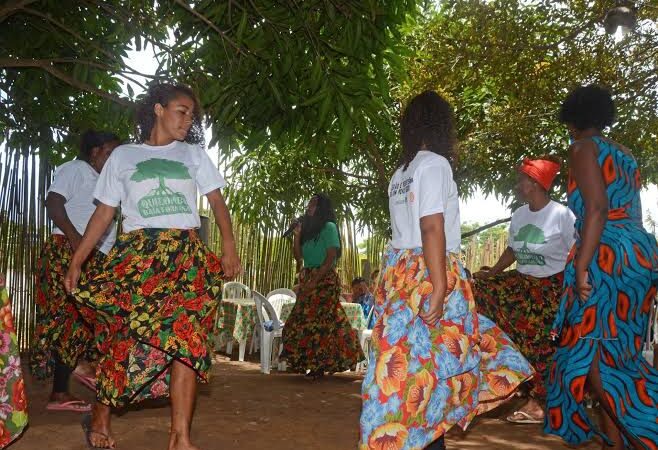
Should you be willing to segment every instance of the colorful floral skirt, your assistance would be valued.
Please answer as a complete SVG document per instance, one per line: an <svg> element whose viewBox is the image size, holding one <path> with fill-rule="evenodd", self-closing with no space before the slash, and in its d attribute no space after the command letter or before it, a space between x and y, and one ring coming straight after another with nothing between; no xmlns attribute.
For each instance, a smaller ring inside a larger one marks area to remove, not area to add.
<svg viewBox="0 0 658 450"><path fill-rule="evenodd" d="M433 289L421 248L401 250L389 248L385 254L383 271L375 294L375 306L378 318L373 331L370 362L362 387L363 404L360 422L360 449L422 449L440 437L456 424L465 429L475 416L496 407L511 395L519 385L534 374L534 370L506 335L487 318L477 314L471 289L458 256L451 254L446 268L448 284L443 315L436 326L428 326L418 315L419 311L428 309L431 295Z"/></svg>
<svg viewBox="0 0 658 450"><path fill-rule="evenodd" d="M24 380L22 374L17 338L13 323L11 304L5 284L4 276L0 275L0 448L4 448L20 436L28 422L27 405Z"/></svg>
<svg viewBox="0 0 658 450"><path fill-rule="evenodd" d="M93 339L93 328L81 317L74 299L67 295L63 283L64 277L69 267L73 251L67 238L62 235L52 235L45 243L37 266L36 279L36 327L30 355L30 369L33 375L39 379L51 377L54 366L54 351L58 354L62 363L72 368L76 367L78 359L82 356L89 360L97 359ZM81 282L85 282L91 268L100 266L105 257L103 253L95 250L82 267Z"/></svg>
<svg viewBox="0 0 658 450"><path fill-rule="evenodd" d="M562 294L563 272L543 279L522 274L514 269L487 279L475 281L472 288L478 312L490 318L495 318L497 324L512 340L537 371L536 376L529 382L530 394L535 398L544 399L546 395L544 381L546 374L547 363L555 350L555 345L550 339L550 332Z"/></svg>
<svg viewBox="0 0 658 450"><path fill-rule="evenodd" d="M299 373L320 370L330 373L348 370L365 358L360 347L357 331L352 328L339 301L340 285L336 272L331 269L313 290L304 290L304 284L318 269L303 269L300 275L300 284L301 290L292 311L283 328L283 344L289 370Z"/></svg>
<svg viewBox="0 0 658 450"><path fill-rule="evenodd" d="M208 334L212 331L216 308L220 297L222 271L218 257L208 250L193 230L156 229L143 229L119 235L114 248L96 273L90 277L87 283L80 284L75 296L84 317L91 323L96 324L96 341L101 357L97 371L97 397L100 402L116 407L146 399L168 396L171 364L175 360L181 362L195 370L200 381L207 383L211 364Z"/></svg>

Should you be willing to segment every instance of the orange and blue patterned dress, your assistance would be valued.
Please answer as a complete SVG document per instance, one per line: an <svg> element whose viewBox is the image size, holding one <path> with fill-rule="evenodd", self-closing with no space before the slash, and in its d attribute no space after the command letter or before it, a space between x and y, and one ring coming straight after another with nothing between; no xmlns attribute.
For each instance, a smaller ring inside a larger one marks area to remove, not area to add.
<svg viewBox="0 0 658 450"><path fill-rule="evenodd" d="M554 335L559 336L558 347L549 368L547 384L547 412L545 424L545 432L558 435L571 444L580 444L597 434L607 440L595 427L584 409L583 400L587 376L598 353L600 375L607 403L626 432L650 450L658 450L658 371L649 366L642 356L642 344L647 331L650 308L657 289L652 284L652 270L658 266L658 250L655 238L643 229L639 191L641 186L638 165L633 158L605 139L593 137L599 151L598 160L607 190L609 212L598 246L588 270L592 290L588 299L582 302L575 292L575 262L580 244L579 237L570 254L565 271L565 288L554 326ZM576 230L581 233L584 222L585 204L575 180L570 176L568 190L569 206L576 216Z"/></svg>
<svg viewBox="0 0 658 450"><path fill-rule="evenodd" d="M384 257L384 265L375 297L375 313L378 318L373 331L369 366L362 385L362 411L360 421L360 449L389 449L420 450L438 439L455 424L465 429L475 416L499 405L513 393L518 386L534 374L534 370L503 331L487 318L477 314L473 295L459 256L449 254L446 270L448 283L443 315L436 326L427 325L418 315L420 310L427 307L433 289L423 254L422 248L400 249L389 247Z"/></svg>

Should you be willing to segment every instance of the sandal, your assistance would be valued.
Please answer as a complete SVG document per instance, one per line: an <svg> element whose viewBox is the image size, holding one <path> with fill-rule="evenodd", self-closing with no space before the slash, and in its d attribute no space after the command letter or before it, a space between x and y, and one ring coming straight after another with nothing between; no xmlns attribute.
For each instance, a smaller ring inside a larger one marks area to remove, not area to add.
<svg viewBox="0 0 658 450"><path fill-rule="evenodd" d="M91 434L93 433L101 436L107 440L110 440L110 437L104 433L92 430L91 426L91 422L92 418L91 414L86 414L83 418L81 424L85 437L86 443L89 449L111 449L115 448L114 446L102 447L94 446L91 441Z"/></svg>
<svg viewBox="0 0 658 450"><path fill-rule="evenodd" d="M314 371L310 371L305 375L305 379L309 380L314 381L320 378L324 377L324 372L322 369L318 369Z"/></svg>
<svg viewBox="0 0 658 450"><path fill-rule="evenodd" d="M91 390L95 392L96 390L96 378L92 376L85 375L81 373L74 371L72 374L75 379L84 386Z"/></svg>
<svg viewBox="0 0 658 450"><path fill-rule="evenodd" d="M544 423L544 418L540 419L533 417L529 414L524 411L514 411L512 415L508 416L506 419L507 422L515 424L540 424Z"/></svg>
<svg viewBox="0 0 658 450"><path fill-rule="evenodd" d="M61 411L84 412L90 412L92 408L92 405L88 403L81 400L69 400L71 401L58 402L54 401L47 404L46 409L52 411Z"/></svg>

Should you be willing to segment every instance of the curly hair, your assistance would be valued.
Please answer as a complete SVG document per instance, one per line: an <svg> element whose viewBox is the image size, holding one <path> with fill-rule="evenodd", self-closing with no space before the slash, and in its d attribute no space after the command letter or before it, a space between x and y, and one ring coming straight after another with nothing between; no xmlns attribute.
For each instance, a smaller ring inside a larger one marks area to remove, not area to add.
<svg viewBox="0 0 658 450"><path fill-rule="evenodd" d="M455 157L456 134L454 124L454 117L452 107L444 98L434 91L425 91L412 99L402 114L401 123L401 140L403 151L397 166L402 166L405 171L409 164L414 158L419 150L423 147L430 151L445 157L451 164Z"/></svg>
<svg viewBox="0 0 658 450"><path fill-rule="evenodd" d="M584 130L590 128L601 130L613 124L615 117L615 106L610 91L603 87L596 85L580 86L569 93L560 108L559 117L560 122L570 125L579 130Z"/></svg>
<svg viewBox="0 0 658 450"><path fill-rule="evenodd" d="M81 160L89 162L91 155L92 148L100 147L109 142L120 142L120 138L115 134L110 132L93 130L89 129L82 134L80 142L78 157Z"/></svg>
<svg viewBox="0 0 658 450"><path fill-rule="evenodd" d="M312 216L304 215L302 221L302 230L300 240L302 245L308 241L317 239L327 222L332 222L337 225L336 218L332 203L329 197L323 193L317 193L312 196L317 200L315 212ZM337 259L342 255L342 244L340 244L337 253ZM338 230L339 236L339 243L340 241L340 233Z"/></svg>
<svg viewBox="0 0 658 450"><path fill-rule="evenodd" d="M150 86L144 97L140 99L136 109L137 134L140 142L144 142L150 139L151 133L156 121L156 116L154 110L156 103L166 107L169 102L182 96L190 98L194 102L193 121L192 125L186 137L185 142L192 144L197 144L204 146L204 136L201 115L201 110L199 101L193 90L189 87L181 84L159 83Z"/></svg>

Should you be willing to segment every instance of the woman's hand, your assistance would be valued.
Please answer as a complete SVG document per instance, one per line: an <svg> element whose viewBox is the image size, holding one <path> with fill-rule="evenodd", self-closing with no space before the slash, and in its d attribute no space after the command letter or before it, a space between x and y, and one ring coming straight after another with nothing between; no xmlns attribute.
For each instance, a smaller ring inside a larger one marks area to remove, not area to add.
<svg viewBox="0 0 658 450"><path fill-rule="evenodd" d="M491 270L480 270L480 271L473 273L472 277L477 280L478 279L486 279L491 277L494 276L494 272L493 274Z"/></svg>
<svg viewBox="0 0 658 450"><path fill-rule="evenodd" d="M430 305L429 309L425 312L426 311L419 311L419 316L427 325L435 326L436 322L443 316L444 304L445 292L434 291L431 296L429 301Z"/></svg>
<svg viewBox="0 0 658 450"><path fill-rule="evenodd" d="M486 279L496 275L496 271L495 273L492 268L488 266L482 266L477 272L473 273L472 278L477 279Z"/></svg>
<svg viewBox="0 0 658 450"><path fill-rule="evenodd" d="M81 272L81 266L77 264L73 263L69 266L66 274L64 278L64 286L67 293L71 294L77 287Z"/></svg>
<svg viewBox="0 0 658 450"><path fill-rule="evenodd" d="M317 287L319 281L314 277L311 277L308 281L308 282L302 284L302 290L306 291L310 291Z"/></svg>
<svg viewBox="0 0 658 450"><path fill-rule="evenodd" d="M581 300L586 300L589 298L592 288L591 284L589 283L588 274L588 270L576 270L576 291Z"/></svg>
<svg viewBox="0 0 658 450"><path fill-rule="evenodd" d="M299 237L301 235L302 225L301 227L301 222L298 220L294 220L290 225L290 226L293 230L293 234L295 237Z"/></svg>
<svg viewBox="0 0 658 450"><path fill-rule="evenodd" d="M242 271L241 263L236 250L234 243L228 243L223 250L222 256L220 258L222 269L224 273L224 279L231 280L238 276Z"/></svg>

